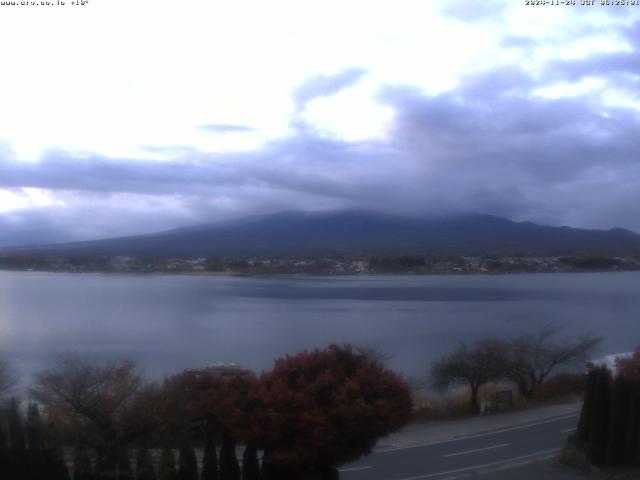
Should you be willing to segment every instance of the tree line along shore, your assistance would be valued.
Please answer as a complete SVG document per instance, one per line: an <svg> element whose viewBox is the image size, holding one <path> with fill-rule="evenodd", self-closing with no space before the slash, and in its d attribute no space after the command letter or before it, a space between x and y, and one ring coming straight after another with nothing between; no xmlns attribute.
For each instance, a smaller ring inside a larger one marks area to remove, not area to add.
<svg viewBox="0 0 640 480"><path fill-rule="evenodd" d="M390 357L376 347L360 348L349 345L335 345L277 359L272 370L259 375L234 365L218 365L186 370L154 383L146 380L135 363L128 360L105 361L89 355L67 354L56 357L48 367L38 372L22 402L13 393L17 382L8 361L0 362L0 397L4 398L0 419L0 473L12 480L34 480L46 477L52 479L136 480L321 479L337 478L336 467L369 453L379 439L413 421L425 420L436 405L419 404L417 389L427 384L440 389L465 388L467 414L487 413L482 404L482 389L491 384L506 385L520 404L533 403L557 383L557 378L574 379L574 395L584 392L584 361L594 355L601 339L591 335L564 337L556 326L546 326L508 340L486 338L462 344L434 362L424 380L407 379L385 366ZM598 428L582 428L588 445ZM591 400L588 415L601 410ZM620 425L618 413L607 416ZM636 354L640 366L640 349Z"/></svg>

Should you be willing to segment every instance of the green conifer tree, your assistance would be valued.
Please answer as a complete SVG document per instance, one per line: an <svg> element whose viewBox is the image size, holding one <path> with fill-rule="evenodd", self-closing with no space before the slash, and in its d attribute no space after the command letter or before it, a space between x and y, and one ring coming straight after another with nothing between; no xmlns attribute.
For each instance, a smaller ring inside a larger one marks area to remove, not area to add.
<svg viewBox="0 0 640 480"><path fill-rule="evenodd" d="M265 452L263 456L262 465L261 476L261 480L297 480L297 476L295 473L278 466L271 461L268 452Z"/></svg>
<svg viewBox="0 0 640 480"><path fill-rule="evenodd" d="M628 401L628 406L629 412L627 432L625 442L625 464L629 465L640 466L640 379L637 379L632 382Z"/></svg>
<svg viewBox="0 0 640 480"><path fill-rule="evenodd" d="M118 480L135 480L131 464L131 460L129 454L130 453L126 450L121 453L118 461L117 472L117 476Z"/></svg>
<svg viewBox="0 0 640 480"><path fill-rule="evenodd" d="M158 466L158 480L177 480L177 472L176 468L175 459L173 452L170 448L166 447L161 450Z"/></svg>
<svg viewBox="0 0 640 480"><path fill-rule="evenodd" d="M95 475L92 466L88 450L84 444L78 444L74 450L73 476L73 480L95 480Z"/></svg>
<svg viewBox="0 0 640 480"><path fill-rule="evenodd" d="M203 465L201 475L201 480L217 480L219 479L217 455L213 432L209 430L206 435L204 448Z"/></svg>
<svg viewBox="0 0 640 480"><path fill-rule="evenodd" d="M192 447L186 444L179 449L178 466L178 480L198 480L198 469L196 456Z"/></svg>
<svg viewBox="0 0 640 480"><path fill-rule="evenodd" d="M595 370L591 370L588 374L586 378L584 399L577 427L577 437L586 442L590 435L589 428L591 424L591 417L593 414L593 403L595 396L595 385L597 377L597 374Z"/></svg>
<svg viewBox="0 0 640 480"><path fill-rule="evenodd" d="M226 430L223 435L222 446L220 452L220 480L240 480L240 470L236 454L236 447L235 442L231 437Z"/></svg>
<svg viewBox="0 0 640 480"><path fill-rule="evenodd" d="M609 465L619 466L625 464L625 443L627 436L627 430L630 426L628 422L630 414L629 409L629 398L631 394L631 381L623 375L619 375L615 379L611 390L610 417L608 436L608 442L606 456L606 463Z"/></svg>
<svg viewBox="0 0 640 480"><path fill-rule="evenodd" d="M156 474L152 459L150 453L148 449L144 447L140 447L137 451L136 460L136 480L156 480Z"/></svg>
<svg viewBox="0 0 640 480"><path fill-rule="evenodd" d="M26 443L23 426L22 418L19 412L18 402L15 397L11 399L9 407L9 427L10 447L10 451L14 453L24 452L26 449Z"/></svg>
<svg viewBox="0 0 640 480"><path fill-rule="evenodd" d="M42 478L46 478L49 472L48 471L46 448L44 436L44 427L37 404L30 403L27 410L26 433L26 441L28 448L26 456L26 478L30 480L38 480Z"/></svg>
<svg viewBox="0 0 640 480"><path fill-rule="evenodd" d="M117 469L119 461L118 455L114 452L102 451L97 451L95 474L98 480L117 480Z"/></svg>
<svg viewBox="0 0 640 480"><path fill-rule="evenodd" d="M58 445L50 445L44 452L44 467L48 473L45 478L48 480L70 480L70 474L64 455L62 448Z"/></svg>
<svg viewBox="0 0 640 480"><path fill-rule="evenodd" d="M29 472L30 468L29 463L28 453L26 449L26 442L22 417L19 410L18 402L15 397L10 400L8 412L9 451L8 458L8 464L9 474L16 480L29 480Z"/></svg>
<svg viewBox="0 0 640 480"><path fill-rule="evenodd" d="M9 465L9 448L4 430L3 420L0 415L0 478L10 478Z"/></svg>
<svg viewBox="0 0 640 480"><path fill-rule="evenodd" d="M589 434L588 438L587 453L590 461L595 464L601 465L606 463L609 428L610 400L611 374L608 368L604 366L594 370L596 376L594 382L594 394L592 410L590 417Z"/></svg>
<svg viewBox="0 0 640 480"><path fill-rule="evenodd" d="M34 403L30 403L28 408L27 415L26 434L27 432L27 444L30 452L41 452L44 448L44 429L38 406Z"/></svg>
<svg viewBox="0 0 640 480"><path fill-rule="evenodd" d="M257 455L257 450L255 444L249 442L246 446L243 454L242 471L242 480L260 480L260 470L259 463Z"/></svg>

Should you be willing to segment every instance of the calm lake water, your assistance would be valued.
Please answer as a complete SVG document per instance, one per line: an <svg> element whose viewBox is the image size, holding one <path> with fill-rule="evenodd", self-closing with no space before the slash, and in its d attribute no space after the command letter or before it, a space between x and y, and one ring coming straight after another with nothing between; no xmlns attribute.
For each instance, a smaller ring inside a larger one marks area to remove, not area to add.
<svg viewBox="0 0 640 480"><path fill-rule="evenodd" d="M601 354L628 351L640 342L640 273L554 274L532 274L493 276L389 276L244 278L214 277L70 274L0 272L0 355L8 356L25 375L45 366L53 354L68 351L90 352L108 356L127 356L139 360L146 372L154 376L217 362L234 362L257 371L269 370L275 358L309 348L325 346L331 342L348 342L366 346L377 345L394 356L389 365L410 375L424 375L432 358L451 349L456 343L486 336L512 336L549 321L562 325L569 336L591 331L606 337Z"/></svg>

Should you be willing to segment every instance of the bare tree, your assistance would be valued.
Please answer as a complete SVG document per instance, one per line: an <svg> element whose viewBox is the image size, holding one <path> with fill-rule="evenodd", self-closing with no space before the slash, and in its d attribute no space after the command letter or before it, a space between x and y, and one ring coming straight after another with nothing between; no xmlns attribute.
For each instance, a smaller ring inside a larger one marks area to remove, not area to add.
<svg viewBox="0 0 640 480"><path fill-rule="evenodd" d="M50 413L76 441L91 446L97 450L104 473L109 477L114 471L118 456L127 446L150 430L153 424L153 401L149 401L142 378L134 363L130 361L99 362L90 357L74 354L68 354L56 358L51 367L37 374L34 388L31 392L32 397L47 407Z"/></svg>
<svg viewBox="0 0 640 480"><path fill-rule="evenodd" d="M514 382L523 398L531 398L537 389L553 371L561 367L576 366L584 363L597 349L602 341L601 337L589 334L582 335L574 338L563 337L559 338L560 327L553 325L546 325L514 339L511 343L509 359L507 366L506 378Z"/></svg>
<svg viewBox="0 0 640 480"><path fill-rule="evenodd" d="M489 382L503 378L505 374L505 364L508 357L509 346L504 342L496 339L486 339L477 341L470 346L462 343L451 354L443 356L434 363L431 370L431 376L432 384L438 388L443 389L455 384L462 384L468 386L470 390L470 409L473 413L478 411L478 392L480 387Z"/></svg>
<svg viewBox="0 0 640 480"><path fill-rule="evenodd" d="M371 345L359 346L355 347L355 352L364 356L373 361L381 362L379 363L383 364L387 364L392 358L393 360L394 355L385 350L378 344L369 344Z"/></svg>

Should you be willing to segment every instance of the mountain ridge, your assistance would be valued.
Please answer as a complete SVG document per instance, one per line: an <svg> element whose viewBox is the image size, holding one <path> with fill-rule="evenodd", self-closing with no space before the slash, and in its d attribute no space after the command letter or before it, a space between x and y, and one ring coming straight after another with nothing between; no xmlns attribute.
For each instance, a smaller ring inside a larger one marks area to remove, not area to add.
<svg viewBox="0 0 640 480"><path fill-rule="evenodd" d="M610 253L640 252L640 235L622 228L603 230L546 226L528 222L516 222L500 216L477 213L461 213L433 216L397 215L364 210L347 210L312 212L295 210L263 215L256 215L190 226L149 234L56 244L0 248L0 252L18 252L47 255L78 255L192 257L300 254L361 253L426 253L431 251L472 254L496 252L520 254L555 253L563 254L586 251L600 251Z"/></svg>

